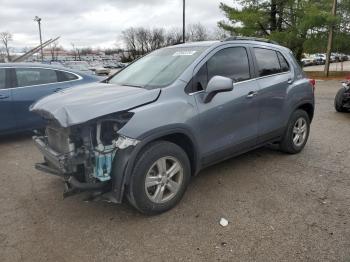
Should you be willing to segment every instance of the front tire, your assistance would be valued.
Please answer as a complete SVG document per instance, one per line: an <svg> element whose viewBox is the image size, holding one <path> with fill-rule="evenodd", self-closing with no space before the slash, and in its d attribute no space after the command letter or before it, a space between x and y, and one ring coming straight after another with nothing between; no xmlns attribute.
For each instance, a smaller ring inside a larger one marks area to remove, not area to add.
<svg viewBox="0 0 350 262"><path fill-rule="evenodd" d="M335 110L338 112L345 112L346 110L343 106L343 100L344 94L346 91L346 89L344 88L340 88L342 89L339 89L335 97L334 104Z"/></svg>
<svg viewBox="0 0 350 262"><path fill-rule="evenodd" d="M190 169L190 163L187 155L182 148L173 143L165 141L158 141L148 145L140 154L137 158L132 177L128 190L128 198L130 203L138 210L142 213L149 215L155 215L166 211L174 207L181 199L184 194L190 179L191 174Z"/></svg>
<svg viewBox="0 0 350 262"><path fill-rule="evenodd" d="M309 136L310 128L310 120L308 114L303 110L297 110L293 112L293 113L289 121L283 138L280 144L281 151L291 154L295 154L301 152L305 146Z"/></svg>

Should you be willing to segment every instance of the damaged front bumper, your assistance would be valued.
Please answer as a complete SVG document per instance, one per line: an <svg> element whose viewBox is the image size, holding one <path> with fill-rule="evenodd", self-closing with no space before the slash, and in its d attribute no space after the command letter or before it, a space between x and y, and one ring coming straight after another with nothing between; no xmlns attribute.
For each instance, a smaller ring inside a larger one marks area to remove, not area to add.
<svg viewBox="0 0 350 262"><path fill-rule="evenodd" d="M34 143L44 157L45 161L44 163L38 163L34 165L38 170L42 171L59 176L63 176L66 174L74 173L71 167L76 165L79 163L76 158L72 158L67 154L62 154L57 152L49 147L49 146L46 142L44 137L34 136L33 139Z"/></svg>
<svg viewBox="0 0 350 262"><path fill-rule="evenodd" d="M50 174L59 176L63 178L65 184L64 197L87 191L93 192L100 195L106 195L113 202L118 203L122 202L125 180L125 174L129 161L133 154L135 147L139 141L121 135L115 142L115 150L113 154L99 155L83 153L74 153L70 152L62 154L56 151L50 147L45 136L33 136L34 143L44 157L45 162L35 164L35 168L40 171ZM85 181L81 173L89 163L93 163L94 167L90 168L96 175L95 181ZM103 177L97 177L102 174ZM106 155L110 156L107 159Z"/></svg>

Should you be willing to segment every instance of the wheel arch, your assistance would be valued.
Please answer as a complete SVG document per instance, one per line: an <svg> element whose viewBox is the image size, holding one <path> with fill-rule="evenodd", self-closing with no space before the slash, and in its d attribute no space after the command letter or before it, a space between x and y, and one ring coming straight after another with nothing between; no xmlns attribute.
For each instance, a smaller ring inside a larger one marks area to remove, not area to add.
<svg viewBox="0 0 350 262"><path fill-rule="evenodd" d="M310 120L310 122L312 122L314 115L314 106L313 104L309 102L304 102L306 103L303 103L297 106L294 111L300 109L300 110L304 110L308 115Z"/></svg>
<svg viewBox="0 0 350 262"><path fill-rule="evenodd" d="M191 175L195 175L197 168L197 162L196 151L193 143L190 137L183 133L179 132L175 133L174 133L162 136L150 142L150 143L156 141L167 141L173 143L177 145L184 150L188 157L190 162L191 168Z"/></svg>
<svg viewBox="0 0 350 262"><path fill-rule="evenodd" d="M192 175L196 174L199 167L198 147L195 138L192 134L193 133L186 128L182 127L167 127L165 128L157 129L146 133L151 135L145 135L141 140L142 145L138 150L137 154L139 154L142 150L144 148L151 143L157 141L162 141L160 140L171 142L177 145L183 149L187 155L190 161L191 167L191 173Z"/></svg>
<svg viewBox="0 0 350 262"><path fill-rule="evenodd" d="M133 148L127 148L116 153L112 169L114 174L112 178L112 193L117 203L121 202L124 194L125 188L130 182L135 164L138 156L146 146L156 141L169 141L181 147L185 152L189 158L191 167L191 175L197 174L200 168L199 164L198 147L195 139L191 132L186 129L179 127L174 127L172 128L163 128L150 131L139 139L140 143Z"/></svg>

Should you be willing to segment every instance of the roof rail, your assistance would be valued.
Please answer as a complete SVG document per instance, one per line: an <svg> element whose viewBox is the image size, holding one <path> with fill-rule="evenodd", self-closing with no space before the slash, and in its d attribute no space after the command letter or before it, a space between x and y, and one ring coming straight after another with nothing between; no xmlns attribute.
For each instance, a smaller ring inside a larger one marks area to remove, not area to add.
<svg viewBox="0 0 350 262"><path fill-rule="evenodd" d="M226 38L222 41L230 41L239 40L256 41L270 43L274 44L279 45L279 43L275 41L263 38L251 37L232 36L227 38Z"/></svg>

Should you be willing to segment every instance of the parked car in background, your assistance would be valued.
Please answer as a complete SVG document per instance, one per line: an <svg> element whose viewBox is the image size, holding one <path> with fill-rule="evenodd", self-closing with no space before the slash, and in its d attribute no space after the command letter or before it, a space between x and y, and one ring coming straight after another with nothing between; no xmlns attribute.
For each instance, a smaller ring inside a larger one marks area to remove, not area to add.
<svg viewBox="0 0 350 262"><path fill-rule="evenodd" d="M114 69L118 69L122 67L122 65L118 62L109 62L104 65L105 68Z"/></svg>
<svg viewBox="0 0 350 262"><path fill-rule="evenodd" d="M129 65L131 63L124 63L120 62L119 64L121 68L123 68Z"/></svg>
<svg viewBox="0 0 350 262"><path fill-rule="evenodd" d="M326 61L326 55L324 54L315 54L313 57L313 63L317 65L324 65Z"/></svg>
<svg viewBox="0 0 350 262"><path fill-rule="evenodd" d="M67 88L70 88L75 86L99 81L100 79L93 76L74 71L61 67L57 67L49 65L24 63L5 63L0 65L0 134L11 133L20 131L29 130L43 126L43 120L35 114L29 111L29 106L36 101L41 98Z"/></svg>
<svg viewBox="0 0 350 262"><path fill-rule="evenodd" d="M289 49L266 41L235 37L222 41L190 43L159 49L141 58L109 78L105 82L64 91L42 99L32 106L31 110L47 118L46 132L32 138L44 157L45 162L36 164L37 169L63 177L66 184L65 196L84 191L90 191L103 196L115 203L120 203L125 196L136 209L147 214L157 214L168 210L176 205L184 194L191 177L205 167L270 143L277 143L283 152L292 154L299 153L307 142L314 111L314 81L308 80Z"/></svg>
<svg viewBox="0 0 350 262"><path fill-rule="evenodd" d="M348 55L341 53L342 54L338 54L338 58L340 62L348 61L349 60Z"/></svg>
<svg viewBox="0 0 350 262"><path fill-rule="evenodd" d="M94 69L96 75L103 76L101 75L108 76L110 73L110 69L103 67L103 65L98 65L100 66L96 66Z"/></svg>
<svg viewBox="0 0 350 262"><path fill-rule="evenodd" d="M86 74L94 75L95 73L92 69L91 71L90 65L85 61L67 61L64 63L64 67L77 71L79 71Z"/></svg>
<svg viewBox="0 0 350 262"><path fill-rule="evenodd" d="M314 64L314 59L310 58L302 58L301 61L302 65L305 66L310 66Z"/></svg>
<svg viewBox="0 0 350 262"><path fill-rule="evenodd" d="M88 66L89 70L93 71L94 73L95 74L99 76L108 76L110 73L110 69L106 68L105 68L103 64L99 62L90 62Z"/></svg>
<svg viewBox="0 0 350 262"><path fill-rule="evenodd" d="M340 58L339 57L338 55L332 54L330 56L330 63L338 62ZM326 55L325 56L326 58Z"/></svg>
<svg viewBox="0 0 350 262"><path fill-rule="evenodd" d="M58 61L52 61L51 60L50 65L54 66L63 67L63 63L62 63Z"/></svg>

